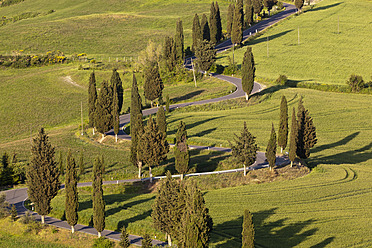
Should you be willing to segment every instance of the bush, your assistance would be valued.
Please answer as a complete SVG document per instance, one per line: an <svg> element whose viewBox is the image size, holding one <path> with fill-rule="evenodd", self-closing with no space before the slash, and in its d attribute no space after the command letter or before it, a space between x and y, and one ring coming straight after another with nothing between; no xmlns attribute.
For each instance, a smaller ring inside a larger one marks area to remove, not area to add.
<svg viewBox="0 0 372 248"><path fill-rule="evenodd" d="M286 83L288 80L287 76L283 75L281 75L276 79L275 83L280 85L284 85L282 86L286 85Z"/></svg>
<svg viewBox="0 0 372 248"><path fill-rule="evenodd" d="M280 10L284 8L282 7L284 7L282 2L280 1L278 1L276 5L277 5L279 11Z"/></svg>
<svg viewBox="0 0 372 248"><path fill-rule="evenodd" d="M359 92L363 87L364 89L364 82L362 76L356 75L352 74L347 82L347 83L350 87L352 92Z"/></svg>
<svg viewBox="0 0 372 248"><path fill-rule="evenodd" d="M35 221L31 221L33 222L28 223L26 231L28 233L32 233L36 235L44 228L44 225L42 223Z"/></svg>
<svg viewBox="0 0 372 248"><path fill-rule="evenodd" d="M23 224L28 224L32 222L35 222L35 220L31 213L28 211L20 218L20 222Z"/></svg>
<svg viewBox="0 0 372 248"><path fill-rule="evenodd" d="M97 248L109 248L113 247L113 242L112 242L108 239L105 238L105 237L102 237L95 239L94 243L92 247Z"/></svg>

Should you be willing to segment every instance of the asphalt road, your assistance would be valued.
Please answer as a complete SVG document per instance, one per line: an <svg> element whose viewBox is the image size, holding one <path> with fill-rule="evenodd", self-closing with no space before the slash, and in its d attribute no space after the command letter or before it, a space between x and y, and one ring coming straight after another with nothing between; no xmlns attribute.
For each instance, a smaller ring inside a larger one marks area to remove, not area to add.
<svg viewBox="0 0 372 248"><path fill-rule="evenodd" d="M229 99L239 98L245 95L244 91L242 90L241 79L217 74L212 74L212 76L231 83L235 85L236 89L232 94L213 99L199 101L195 102L175 104L170 106L170 110L183 107L217 102ZM295 6L284 3L286 10L258 23L243 32L243 40L257 32L261 31L283 19L290 15L294 14L296 11ZM5 191L7 201L11 204L15 204L18 214L19 215L24 215L27 210L24 206L24 202L27 198L27 188L19 188ZM46 223L60 228L64 228L70 230L70 227L66 221L62 221L58 219L46 216L45 221ZM264 153L258 153L256 162L249 169L257 169L267 167ZM78 224L74 227L76 231L97 235L97 231L92 227ZM120 240L120 233L108 230L103 230L102 235L110 239ZM190 146L191 149L207 149L226 152L230 152L230 148L197 146ZM232 47L232 42L228 40L216 46L217 52L222 52ZM130 243L141 246L142 236L129 235ZM148 178L142 179L123 180L113 181L106 181L102 184L117 184L127 182L131 182L144 180L148 180ZM120 126L122 127L130 122L130 115L128 114L120 116ZM157 108L153 108L144 110L142 111L144 116L157 113ZM120 130L118 138L130 140L130 136ZM252 94L259 92L262 88L261 84L255 83ZM153 240L153 245L165 245L166 243L157 240ZM77 187L91 186L91 182L87 183L79 183ZM33 215L39 222L41 218L37 213L32 212ZM187 176L197 176L210 173L194 173ZM241 169L224 171L224 173L239 171L243 170ZM285 162L282 158L278 158L278 164ZM114 135L113 129L106 134L110 135ZM190 63L186 59L185 64L186 68Z"/></svg>

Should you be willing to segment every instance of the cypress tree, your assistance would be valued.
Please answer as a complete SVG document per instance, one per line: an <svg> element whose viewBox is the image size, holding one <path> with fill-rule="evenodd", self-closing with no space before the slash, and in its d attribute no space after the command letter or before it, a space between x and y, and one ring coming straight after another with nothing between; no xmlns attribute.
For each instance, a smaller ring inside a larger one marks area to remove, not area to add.
<svg viewBox="0 0 372 248"><path fill-rule="evenodd" d="M243 11L243 7L241 3L241 0L238 0L238 1L234 9L234 14L232 27L231 36L231 40L232 44L240 44L242 41L243 37L242 33L243 29L243 25L244 19Z"/></svg>
<svg viewBox="0 0 372 248"><path fill-rule="evenodd" d="M254 236L255 234L254 227L252 219L252 215L248 209L245 209L244 213L242 229L242 248L254 248Z"/></svg>
<svg viewBox="0 0 372 248"><path fill-rule="evenodd" d="M103 198L103 194L102 183L104 168L103 157L100 159L98 156L95 160L93 167L93 181L92 185L93 189L92 199L93 205L93 224L98 233L98 237L101 237L101 232L104 230L105 226L105 202Z"/></svg>
<svg viewBox="0 0 372 248"><path fill-rule="evenodd" d="M145 234L143 237L142 242L142 248L149 248L153 247L152 244L152 240L149 234Z"/></svg>
<svg viewBox="0 0 372 248"><path fill-rule="evenodd" d="M148 61L146 67L144 71L144 80L145 78L144 86L144 90L145 98L151 101L151 107L153 107L153 100L157 99L158 98L162 95L162 91L164 87L162 80L160 76L158 66L156 62L154 62Z"/></svg>
<svg viewBox="0 0 372 248"><path fill-rule="evenodd" d="M276 134L274 129L274 125L272 123L272 128L270 137L266 150L265 155L269 164L270 170L271 170L274 168L276 160L276 139Z"/></svg>
<svg viewBox="0 0 372 248"><path fill-rule="evenodd" d="M8 210L9 204L6 200L6 196L5 193L0 192L0 219L3 218L7 217L9 213Z"/></svg>
<svg viewBox="0 0 372 248"><path fill-rule="evenodd" d="M295 3L294 3L299 13L300 11L301 13L302 6L303 8L304 0L295 0Z"/></svg>
<svg viewBox="0 0 372 248"><path fill-rule="evenodd" d="M210 12L209 24L210 30L210 41L215 44L218 42L217 37L218 39L217 28L217 22L216 9L214 3L214 2L211 3Z"/></svg>
<svg viewBox="0 0 372 248"><path fill-rule="evenodd" d="M9 162L9 157L7 153L5 152L2 157L2 161L1 162L2 166L0 168L0 185L4 185L5 186L13 184L14 172L12 165Z"/></svg>
<svg viewBox="0 0 372 248"><path fill-rule="evenodd" d="M79 204L78 200L77 181L77 169L74 158L72 157L71 150L69 150L67 155L66 164L66 175L65 188L66 196L65 207L65 211L67 222L71 227L72 234L73 232L74 234L74 227L77 223L78 219L78 208Z"/></svg>
<svg viewBox="0 0 372 248"><path fill-rule="evenodd" d="M130 247L129 236L126 230L125 226L123 226L121 230L120 240L119 243L119 247L126 248Z"/></svg>
<svg viewBox="0 0 372 248"><path fill-rule="evenodd" d="M95 75L94 71L93 71L90 76L89 81L89 90L88 88L89 94L88 100L89 108L89 124L93 129L93 133L94 135L95 121L95 117L96 109L95 111L97 98L96 82Z"/></svg>
<svg viewBox="0 0 372 248"><path fill-rule="evenodd" d="M18 214L16 208L14 204L12 204L11 211L10 210L11 218L13 221L16 221Z"/></svg>
<svg viewBox="0 0 372 248"><path fill-rule="evenodd" d="M178 127L178 129L176 135L176 142L174 147L175 165L176 170L181 174L181 180L183 180L183 177L185 173L189 170L189 163L190 159L189 152L189 148L187 142L187 134L186 127L185 123L181 121Z"/></svg>
<svg viewBox="0 0 372 248"><path fill-rule="evenodd" d="M192 38L193 39L192 50L195 54L195 52L197 45L198 40L202 40L203 39L201 27L199 17L196 13L193 20Z"/></svg>
<svg viewBox="0 0 372 248"><path fill-rule="evenodd" d="M208 17L204 14L202 15L201 24L201 28L203 40L211 41L210 40L210 29L209 24L207 18Z"/></svg>
<svg viewBox="0 0 372 248"><path fill-rule="evenodd" d="M227 17L227 33L229 38L231 37L232 29L233 22L234 18L235 5L234 4L230 4L228 8Z"/></svg>
<svg viewBox="0 0 372 248"><path fill-rule="evenodd" d="M220 11L219 6L217 1L216 0L215 7L216 18L217 30L217 42L219 42L222 38L223 37L222 34L222 27Z"/></svg>
<svg viewBox="0 0 372 248"><path fill-rule="evenodd" d="M144 131L140 138L138 142L138 152L139 160L145 164L149 166L150 182L152 182L152 170L151 172L152 167L157 166L163 161L166 160L168 151L169 151L169 147L168 143L165 138L163 132L159 131L159 128L150 115L147 125L144 129Z"/></svg>
<svg viewBox="0 0 372 248"><path fill-rule="evenodd" d="M172 238L178 238L179 231L182 225L181 220L185 207L185 194L184 189L182 184L177 181L173 179L171 173L167 171L165 179L160 182L160 184L155 201L152 207L153 210L151 215L153 220L154 225L157 230L167 233L168 245L171 246L172 244Z"/></svg>
<svg viewBox="0 0 372 248"><path fill-rule="evenodd" d="M186 204L184 213L181 220L182 226L179 242L181 247L185 248L188 247L193 247L204 248L208 247L209 242L210 238L210 233L213 226L213 222L211 217L210 217L208 208L205 205L203 195L194 182L193 182L186 187L186 201L185 199Z"/></svg>
<svg viewBox="0 0 372 248"><path fill-rule="evenodd" d="M253 10L256 15L256 21L258 17L258 16L262 10L263 9L262 0L252 0L253 8Z"/></svg>
<svg viewBox="0 0 372 248"><path fill-rule="evenodd" d="M113 123L115 136L115 140L117 143L117 136L119 132L120 119L119 112L119 99L117 91L117 87L115 83L114 85L113 94L113 109L112 107L113 113L112 112L113 119Z"/></svg>
<svg viewBox="0 0 372 248"><path fill-rule="evenodd" d="M270 16L270 11L274 5L275 5L277 1L275 0L263 0L263 5L267 8L269 16Z"/></svg>
<svg viewBox="0 0 372 248"><path fill-rule="evenodd" d="M175 41L176 59L177 63L183 63L184 53L184 42L183 27L182 22L180 19L177 21L176 30Z"/></svg>
<svg viewBox="0 0 372 248"><path fill-rule="evenodd" d="M293 167L293 162L294 162L296 158L297 144L297 138L298 132L297 127L297 123L295 109L293 106L293 111L292 115L291 124L290 143L289 148L289 158L291 162L291 167Z"/></svg>
<svg viewBox="0 0 372 248"><path fill-rule="evenodd" d="M167 136L167 125L165 113L163 105L162 107L161 105L158 109L156 117L156 121L158 125L160 133L161 131L166 139Z"/></svg>
<svg viewBox="0 0 372 248"><path fill-rule="evenodd" d="M58 167L59 173L60 175L64 175L65 169L64 170L63 157L61 150L59 153Z"/></svg>
<svg viewBox="0 0 372 248"><path fill-rule="evenodd" d="M229 141L232 151L232 156L239 162L237 163L242 163L244 166L244 177L246 174L246 166L250 166L252 164L256 161L256 156L258 148L258 147L255 141L255 137L248 131L246 124L246 122L244 122L244 126L239 137L235 134L234 141L235 145L234 145L230 142Z"/></svg>
<svg viewBox="0 0 372 248"><path fill-rule="evenodd" d="M176 65L176 58L175 43L173 38L167 36L165 39L164 45L163 48L163 60L165 64L167 69L171 72L173 71Z"/></svg>
<svg viewBox="0 0 372 248"><path fill-rule="evenodd" d="M167 93L166 100L166 113L169 113L170 111L170 99L168 94Z"/></svg>
<svg viewBox="0 0 372 248"><path fill-rule="evenodd" d="M278 134L278 145L281 149L281 153L283 153L283 150L286 148L288 139L288 110L287 101L285 96L282 96L280 108L280 118Z"/></svg>
<svg viewBox="0 0 372 248"><path fill-rule="evenodd" d="M33 139L33 143L31 149L31 158L26 170L27 178L27 184L28 188L27 192L29 198L35 205L36 212L41 216L42 222L44 225L45 215L50 213L51 209L50 202L57 194L60 186L58 169L54 159L55 149L51 144L48 137L43 128L41 128L36 138Z"/></svg>
<svg viewBox="0 0 372 248"><path fill-rule="evenodd" d="M204 40L198 42L198 46L195 54L197 58L196 62L200 70L207 72L215 61L216 57L216 51L214 47L214 44L206 40Z"/></svg>
<svg viewBox="0 0 372 248"><path fill-rule="evenodd" d="M98 95L96 107L96 123L97 131L103 134L104 136L104 133L110 130L112 126L113 121L112 114L112 88L108 85L107 81L103 81L102 86L101 84L101 89Z"/></svg>
<svg viewBox="0 0 372 248"><path fill-rule="evenodd" d="M245 14L245 28L247 28L251 26L252 24L253 26L253 8L252 4L248 4L246 5Z"/></svg>
<svg viewBox="0 0 372 248"><path fill-rule="evenodd" d="M242 64L242 86L245 93L246 99L248 102L248 98L253 89L255 76L255 69L256 71L255 65L254 58L251 47L247 47L247 51L245 52Z"/></svg>
<svg viewBox="0 0 372 248"><path fill-rule="evenodd" d="M121 109L122 111L123 99L123 88L121 79L119 74L116 69L113 69L113 73L110 80L111 86L114 90L114 86L116 85L116 90L118 101L118 112L120 115ZM115 92L113 91L112 95L114 95Z"/></svg>
<svg viewBox="0 0 372 248"><path fill-rule="evenodd" d="M302 98L301 96L298 106L297 121L298 122L297 129L298 133L297 138L297 153L296 151L297 156L303 159L307 159L310 155L310 150L317 142L316 133L316 129L310 116L309 111L304 108Z"/></svg>

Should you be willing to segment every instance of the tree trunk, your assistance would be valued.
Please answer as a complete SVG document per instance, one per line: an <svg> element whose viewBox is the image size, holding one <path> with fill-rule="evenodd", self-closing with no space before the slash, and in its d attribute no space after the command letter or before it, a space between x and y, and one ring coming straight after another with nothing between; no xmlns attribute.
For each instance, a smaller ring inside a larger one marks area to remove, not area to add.
<svg viewBox="0 0 372 248"><path fill-rule="evenodd" d="M95 128L93 126L93 130L92 131L94 136L95 134Z"/></svg>
<svg viewBox="0 0 372 248"><path fill-rule="evenodd" d="M115 135L115 142L117 143L118 138L116 133Z"/></svg>
<svg viewBox="0 0 372 248"><path fill-rule="evenodd" d="M142 161L138 161L138 167L139 171L138 178L141 179L141 173L142 165Z"/></svg>
<svg viewBox="0 0 372 248"><path fill-rule="evenodd" d="M291 161L291 167L293 167L293 161Z"/></svg>
<svg viewBox="0 0 372 248"><path fill-rule="evenodd" d="M71 232L74 233L75 231L74 226L71 226Z"/></svg>
<svg viewBox="0 0 372 248"><path fill-rule="evenodd" d="M101 236L101 232L98 232L98 238L102 237Z"/></svg>
<svg viewBox="0 0 372 248"><path fill-rule="evenodd" d="M246 101L248 101L249 95L245 92Z"/></svg>
<svg viewBox="0 0 372 248"><path fill-rule="evenodd" d="M42 224L45 224L45 215L41 215L41 218Z"/></svg>
<svg viewBox="0 0 372 248"><path fill-rule="evenodd" d="M168 245L170 248L172 245L172 243L171 236L168 234L167 233Z"/></svg>
<svg viewBox="0 0 372 248"><path fill-rule="evenodd" d="M150 165L149 168L149 172L150 182L151 184L153 179L152 178L152 170Z"/></svg>
<svg viewBox="0 0 372 248"><path fill-rule="evenodd" d="M246 176L246 165L244 163L244 176Z"/></svg>
<svg viewBox="0 0 372 248"><path fill-rule="evenodd" d="M233 66L235 66L234 59L234 50L235 44L233 44Z"/></svg>
<svg viewBox="0 0 372 248"><path fill-rule="evenodd" d="M182 181L184 177L184 174L181 174L180 178L181 180Z"/></svg>
<svg viewBox="0 0 372 248"><path fill-rule="evenodd" d="M281 152L279 153L283 154L283 147L281 147Z"/></svg>
<svg viewBox="0 0 372 248"><path fill-rule="evenodd" d="M153 106L153 101L151 99L151 109Z"/></svg>

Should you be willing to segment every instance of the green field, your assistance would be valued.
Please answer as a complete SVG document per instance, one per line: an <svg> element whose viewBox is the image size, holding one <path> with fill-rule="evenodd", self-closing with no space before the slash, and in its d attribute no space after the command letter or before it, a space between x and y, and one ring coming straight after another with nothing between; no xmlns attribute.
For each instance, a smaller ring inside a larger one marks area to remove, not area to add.
<svg viewBox="0 0 372 248"><path fill-rule="evenodd" d="M371 14L372 8L372 2L367 0L323 0L312 9L298 16L294 16L267 30L262 36L249 42L248 45L252 47L256 65L256 76L272 80L277 79L280 74L284 74L291 80L298 82L313 82L331 84L344 84L352 73L362 75L365 81L370 81L372 76L372 56L372 47L371 43L372 35L372 18ZM246 47L235 51L235 59L240 67ZM232 56L232 52L221 54L217 63L228 65L228 57ZM267 57L267 36L269 40L269 57ZM298 46L298 28L300 33L300 43ZM340 32L338 34L338 21Z"/></svg>
<svg viewBox="0 0 372 248"><path fill-rule="evenodd" d="M211 0L190 0L186 1L178 0L161 1L157 0L129 0L125 1L115 0L88 0L69 1L47 0L27 0L23 2L7 7L0 8L0 16L13 17L26 12L39 13L46 13L52 9L56 12L46 15L42 15L32 18L23 20L0 27L0 33L1 41L0 54L10 53L15 50L22 50L26 53L45 53L49 50L59 50L68 54L81 53L85 52L89 55L94 55L101 58L131 56L136 57L139 51L144 49L149 39L162 44L166 35L173 36L175 32L176 22L179 18L183 21L185 40L185 48L191 45L191 39L192 19L195 13L209 15ZM227 1L220 0L221 15L224 22L227 10Z"/></svg>

